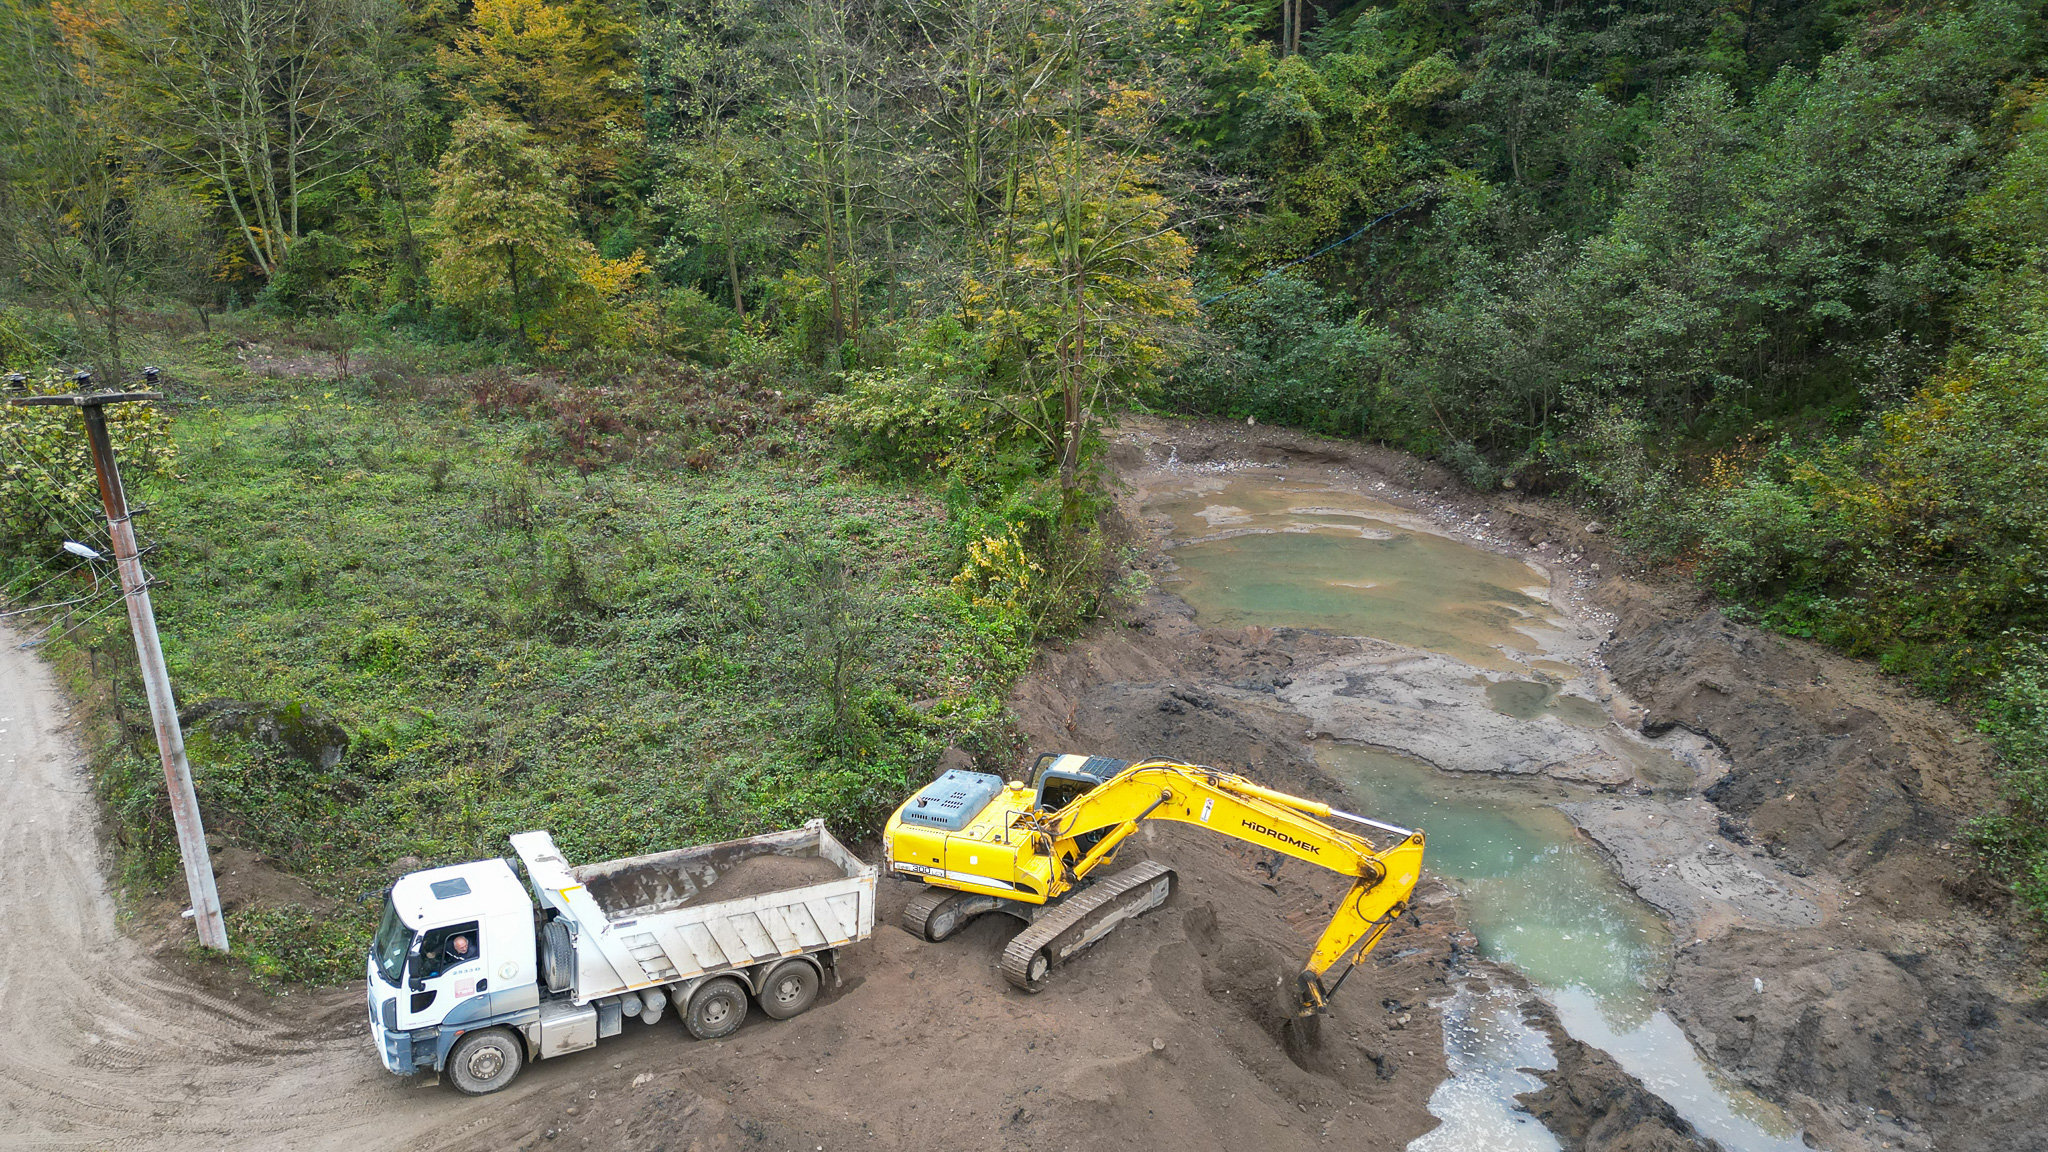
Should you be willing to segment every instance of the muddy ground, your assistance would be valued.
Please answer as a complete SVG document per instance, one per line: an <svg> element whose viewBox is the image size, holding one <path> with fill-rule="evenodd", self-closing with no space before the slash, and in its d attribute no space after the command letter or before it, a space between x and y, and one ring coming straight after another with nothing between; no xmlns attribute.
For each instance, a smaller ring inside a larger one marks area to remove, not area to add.
<svg viewBox="0 0 2048 1152"><path fill-rule="evenodd" d="M1317 1048L1295 1063L1282 1048L1280 998L1338 888L1333 879L1235 844L1150 828L1135 848L1179 867L1184 889L1174 902L1065 967L1051 990L1029 997L1010 988L994 967L1008 924L991 916L940 946L918 942L894 925L912 885L883 880L878 934L843 958L844 984L805 1016L779 1024L757 1016L725 1042L693 1042L673 1016L582 1053L537 1065L505 1093L477 1101L385 1074L370 1049L359 987L268 995L227 967L190 958L176 914L122 924L104 880L107 863L68 710L44 665L9 641L0 658L0 924L0 1148L632 1149L997 1147L1046 1150L1145 1147L1211 1149L1399 1148L1433 1123L1423 1107L1444 1066L1439 1034L1421 1006L1441 992L1459 938L1446 891L1432 885L1392 944L1349 982ZM1183 735L1193 747L1222 749L1283 740L1256 719L1228 719L1198 709ZM221 862L240 885L263 865L228 849Z"/></svg>
<svg viewBox="0 0 2048 1152"><path fill-rule="evenodd" d="M1035 998L1009 989L993 967L1008 924L988 917L941 946L916 942L893 924L912 887L884 879L877 936L845 956L845 984L804 1017L778 1024L758 1017L724 1043L692 1042L673 1019L533 1069L507 1093L477 1101L386 1075L370 1051L358 987L274 996L187 952L182 924L118 921L69 715L45 668L9 641L0 651L0 923L0 1147L621 1148L1399 1148L1434 1124L1425 1107L1445 1068L1437 1000L1455 978L1513 981L1475 959L1451 892L1426 880L1415 914L1344 987L1317 1049L1284 1046L1278 997L1325 915L1335 878L1190 829L1149 829L1133 847L1180 869L1175 902L1080 958ZM1990 797L1987 752L1954 717L1904 695L1860 665L1728 622L1687 592L1616 577L1624 563L1571 510L1510 493L1476 498L1412 457L1263 429L1139 422L1121 432L1115 463L1133 481L1131 523L1158 571L1170 567L1136 505L1148 475L1263 461L1372 491L1450 535L1546 563L1555 600L1581 625L1585 683L1645 731L1694 742L1703 796L1647 795L1597 749L1522 749L1515 763L1608 787L1574 816L1636 888L1678 925L1681 945L1665 1002L1709 1059L1790 1111L1820 1148L2020 1149L2044 1146L2046 1012L2029 984L2044 964L1967 877L1955 829ZM1312 738L1379 724L1393 747L1426 757L1435 730L1398 682L1413 653L1287 629L1201 630L1184 603L1159 590L1074 643L1046 652L1012 703L1034 749L1178 757L1241 768L1279 787L1337 799L1310 754ZM1622 1070L1550 1025L1560 1068L1523 1102L1572 1148L1673 1151L1709 1147ZM226 866L261 899L263 862L233 856Z"/></svg>

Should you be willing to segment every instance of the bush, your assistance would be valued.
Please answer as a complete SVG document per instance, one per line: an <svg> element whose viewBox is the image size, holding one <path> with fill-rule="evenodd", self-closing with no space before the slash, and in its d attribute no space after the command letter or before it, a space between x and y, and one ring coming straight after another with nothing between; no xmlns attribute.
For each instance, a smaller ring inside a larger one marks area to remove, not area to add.
<svg viewBox="0 0 2048 1152"><path fill-rule="evenodd" d="M362 962L375 927L376 910L367 903L338 914L318 915L296 905L275 909L251 909L228 914L225 920L233 954L245 961L258 976L275 981L335 985L361 980Z"/></svg>
<svg viewBox="0 0 2048 1152"><path fill-rule="evenodd" d="M2048 644L2037 638L2013 635L2005 670L1985 700L1980 727L2000 750L2004 760L2003 780L2010 810L1986 817L1972 826L1971 837L1991 871L2012 885L2015 893L2037 917L2048 917Z"/></svg>
<svg viewBox="0 0 2048 1152"><path fill-rule="evenodd" d="M294 240L259 298L259 304L281 315L295 317L330 314L353 303L368 304L366 289L351 276L351 264L356 254L352 246L341 239L314 230Z"/></svg>
<svg viewBox="0 0 2048 1152"><path fill-rule="evenodd" d="M1825 563L1835 534L1823 530L1824 514L1816 510L1810 495L1759 471L1728 490L1710 495L1702 502L1707 513L1703 518L1700 576L1725 597L1739 598L1810 589L1827 579Z"/></svg>
<svg viewBox="0 0 2048 1152"><path fill-rule="evenodd" d="M1421 427L1415 402L1392 383L1394 369L1406 351L1403 341L1388 329L1353 311L1348 297L1330 294L1306 279L1289 273L1265 278L1210 304L1208 333L1185 364L1157 388L1149 401L1173 409L1293 425L1333 435L1363 435L1411 443Z"/></svg>

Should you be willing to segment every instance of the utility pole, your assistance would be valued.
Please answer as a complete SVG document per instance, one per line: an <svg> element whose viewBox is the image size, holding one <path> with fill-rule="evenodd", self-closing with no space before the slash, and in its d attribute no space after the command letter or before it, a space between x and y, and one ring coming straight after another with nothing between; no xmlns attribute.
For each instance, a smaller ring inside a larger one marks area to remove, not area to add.
<svg viewBox="0 0 2048 1152"><path fill-rule="evenodd" d="M91 375L82 371L74 378L79 390L71 394L10 397L14 405L70 405L79 408L85 424L153 722L158 743L199 940L203 946L226 953L229 946L194 785L137 545L103 410L107 404L162 400L160 392L104 392L90 395ZM154 369L145 372L154 383Z"/></svg>

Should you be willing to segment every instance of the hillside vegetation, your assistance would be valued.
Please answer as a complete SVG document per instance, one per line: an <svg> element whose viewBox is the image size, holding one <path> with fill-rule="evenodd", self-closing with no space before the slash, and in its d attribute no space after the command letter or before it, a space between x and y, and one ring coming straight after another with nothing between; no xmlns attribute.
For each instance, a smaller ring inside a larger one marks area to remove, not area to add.
<svg viewBox="0 0 2048 1152"><path fill-rule="evenodd" d="M1977 714L2006 753L2012 803L1976 827L1986 862L2036 908L2048 907L2048 365L2043 362L2048 137L2039 6L2008 0L1882 6L1853 0L1635 2L1096 0L475 0L200 0L0 0L0 251L7 263L0 355L50 390L87 363L108 383L164 360L178 407L126 420L123 451L150 480L166 621L189 697L317 707L347 733L333 792L256 772L261 754L224 746L218 796L268 852L314 872L357 855L468 853L519 821L582 822L605 852L822 811L861 826L949 741L992 741L999 692L1036 640L1087 620L1116 582L1094 463L1103 422L1129 407L1291 424L1437 456L1477 487L1515 486L1585 503L1649 558L1693 572L1741 614L1864 655ZM73 443L53 424L12 417L0 505L7 596L82 588L55 549L91 497ZM162 844L140 769L122 807L139 840ZM340 809L358 841L315 834Z"/></svg>

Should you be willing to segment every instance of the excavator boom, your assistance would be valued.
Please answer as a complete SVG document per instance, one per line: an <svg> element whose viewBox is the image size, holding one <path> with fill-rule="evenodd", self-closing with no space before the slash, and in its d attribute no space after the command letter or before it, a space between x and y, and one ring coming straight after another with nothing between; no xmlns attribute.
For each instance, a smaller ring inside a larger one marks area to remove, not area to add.
<svg viewBox="0 0 2048 1152"><path fill-rule="evenodd" d="M1122 843L1146 820L1167 820L1199 826L1346 875L1353 880L1297 978L1300 1014L1319 1013L1342 978L1378 941L1408 904L1421 871L1423 833L1333 809L1329 805L1269 789L1239 775L1166 759L1131 763L1068 756L1053 758L1033 789L973 773L949 773L898 808L884 834L892 869L922 879L933 888L911 904L905 924L930 939L940 939L977 912L1005 911L1032 924L1006 950L1003 969L1012 982L1033 990L1043 986L1045 971L1130 917L1164 901L1174 881L1170 869L1149 863L1098 880ZM1371 830L1382 844L1335 821Z"/></svg>

